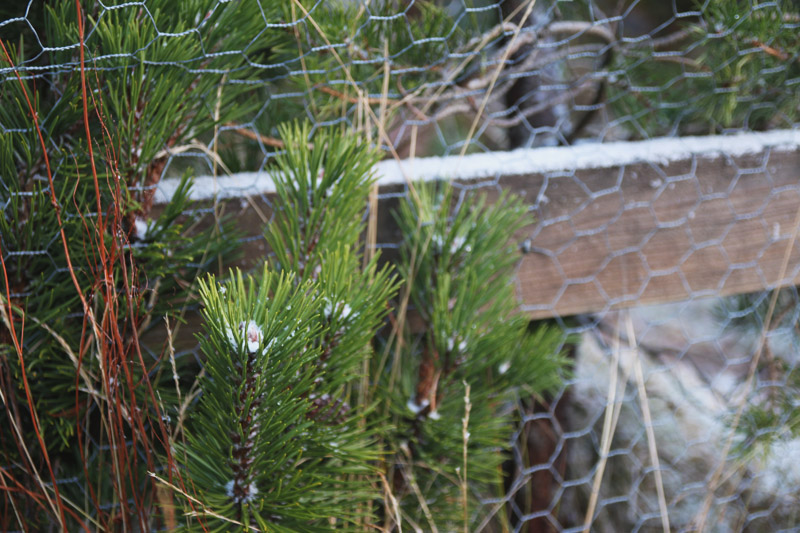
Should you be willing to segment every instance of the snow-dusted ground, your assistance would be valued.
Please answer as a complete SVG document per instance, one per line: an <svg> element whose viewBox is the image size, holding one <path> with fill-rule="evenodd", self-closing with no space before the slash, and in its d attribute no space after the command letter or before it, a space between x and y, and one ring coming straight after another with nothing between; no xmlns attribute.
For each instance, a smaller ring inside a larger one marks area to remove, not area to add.
<svg viewBox="0 0 800 533"><path fill-rule="evenodd" d="M734 157L763 152L767 150L792 150L800 148L800 130L777 130L769 132L697 137L661 138L643 141L584 144L565 147L548 147L455 156L421 158L400 161L388 160L380 162L376 169L380 185L398 185L410 180L428 181L440 179L474 180L535 173L542 173L604 168L647 162L664 164L693 157L712 157L722 155ZM202 200L238 197L275 192L272 175L269 171L239 173L228 176L197 176L190 196L194 200ZM173 194L180 180L167 178L159 184L156 193L156 203L165 203Z"/></svg>
<svg viewBox="0 0 800 533"><path fill-rule="evenodd" d="M568 434L566 484L581 483L580 493L587 499L597 461L609 386L613 351L618 348L617 399L622 405L600 494L602 501L617 502L598 516L592 531L636 531L649 517L658 516L658 505L646 435L633 367L637 357L642 365L671 526L676 531L686 531L700 513L712 474L723 459L724 444L731 436L729 423L744 395L752 394L745 384L749 364L756 349L757 335L746 328L732 327L714 311L722 300L707 299L606 313L600 321L601 326L584 332L577 352L569 406L565 415ZM707 532L795 530L800 476L800 440L778 427L774 430L782 435L766 446L740 453L733 451L727 456L724 473L712 506ZM792 369L799 363L796 345L779 340L772 344L774 355ZM628 349L626 321L630 315L639 350ZM560 502L565 509L584 508L575 493L566 493L573 500ZM766 530L764 519L772 524Z"/></svg>

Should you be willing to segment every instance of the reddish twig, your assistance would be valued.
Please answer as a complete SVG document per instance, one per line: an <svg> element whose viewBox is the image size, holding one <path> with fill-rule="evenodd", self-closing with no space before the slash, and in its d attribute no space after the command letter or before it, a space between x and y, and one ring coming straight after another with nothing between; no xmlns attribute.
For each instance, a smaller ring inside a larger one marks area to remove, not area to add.
<svg viewBox="0 0 800 533"><path fill-rule="evenodd" d="M24 358L22 350L21 339L17 337L16 329L13 325L13 311L11 303L11 291L4 259L0 252L0 261L2 265L4 280L6 288L6 302L8 306L9 325L15 349L19 358L24 389L31 413L31 417L37 439L42 451L54 489L59 518L62 528L66 527L65 512L52 465L39 426L25 368ZM61 219L59 206L55 195L53 180L44 138L38 120L38 116L32 104L25 86L2 40L0 40L0 46L8 63L13 69L25 97L38 136L42 147L50 189L51 201L54 206L62 240L65 250L70 272L77 287L79 287L69 257L66 238ZM24 331L24 317L22 322Z"/></svg>
<svg viewBox="0 0 800 533"><path fill-rule="evenodd" d="M782 61L786 61L792 57L787 53L769 46L757 40L752 40L751 43L754 46L759 48L766 53Z"/></svg>

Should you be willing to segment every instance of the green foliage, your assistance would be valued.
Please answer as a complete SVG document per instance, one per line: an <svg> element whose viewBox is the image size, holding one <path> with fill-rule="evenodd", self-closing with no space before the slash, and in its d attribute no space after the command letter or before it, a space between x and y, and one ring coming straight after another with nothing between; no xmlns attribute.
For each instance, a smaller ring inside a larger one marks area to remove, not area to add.
<svg viewBox="0 0 800 533"><path fill-rule="evenodd" d="M436 186L416 185L416 200L401 204L397 219L406 239L400 267L414 309L424 324L421 332L407 330L383 379L384 402L392 414L396 430L387 439L395 456L391 474L405 478L399 495L404 510L417 521L425 519L409 483L415 478L439 527L451 531L459 526L464 508L469 508L470 520L479 512L475 496L502 496L500 466L506 455L502 451L512 427L515 395L522 390L537 394L553 389L560 381L558 371L565 363L557 354L563 338L560 332L542 326L532 335L528 333L528 320L518 313L512 278L518 254L508 238L530 221L520 200L504 194L493 204L487 206L486 197L463 197L453 210L454 192L449 185ZM470 388L467 437L463 430L467 384ZM469 501L463 502L462 485L468 485ZM463 449L466 445L467 463L463 463Z"/></svg>
<svg viewBox="0 0 800 533"><path fill-rule="evenodd" d="M208 336L200 339L206 357L206 376L202 382L203 395L191 418L186 447L179 446L177 456L186 455L186 473L208 512L202 512L195 525L210 530L229 530L232 523L216 519L216 514L270 531L303 531L332 529L328 520L331 516L346 524L360 518L356 511L369 495L364 475L370 472L369 462L377 458L370 446L370 433L357 430L358 417L344 414L345 403L319 405L338 390L337 383L319 379L328 374L318 367L326 349L317 341L328 332L322 331L319 318L324 312L319 286L309 281L296 284L291 274L279 275L265 269L261 279L244 281L240 273L230 282L217 287L213 277L200 285Z"/></svg>
<svg viewBox="0 0 800 533"><path fill-rule="evenodd" d="M250 91L249 85L235 82L254 78L256 70L252 63L263 63L281 39L280 32L262 32L264 21L277 18L277 8L272 4L265 13L257 2L233 2L221 4L215 0L196 0L173 2L163 0L148 5L146 9L123 9L103 10L101 19L95 20L90 13L85 24L94 29L86 41L87 63L92 66L90 84L103 88L101 114L114 119L105 126L110 128L116 162L128 186L152 185L163 168L166 157L164 149L178 146L211 130L213 126L240 119L258 108L257 100L241 98ZM79 41L74 3L63 2L48 7L48 33L55 46L65 46L64 50L53 52L53 64L73 61L70 45ZM73 75L58 82L60 91L67 94L79 92L80 78Z"/></svg>
<svg viewBox="0 0 800 533"><path fill-rule="evenodd" d="M696 2L702 11L702 25L687 18L683 28L690 33L689 39L680 42L680 57L670 51L655 52L650 48L628 48L615 55L613 69L620 73L619 79L609 85L609 100L619 117L627 117L641 136L656 136L674 132L703 133L717 132L729 128L745 128L759 130L790 125L800 116L800 92L793 88L800 77L800 40L797 29L798 7L786 1L779 10L771 3L760 4L741 0L723 0L711 2Z"/></svg>
<svg viewBox="0 0 800 533"><path fill-rule="evenodd" d="M325 302L320 326L324 331L319 338L325 349L323 364L335 370L336 382L344 385L363 372L360 366L369 352L368 347L386 312L387 301L397 290L395 278L388 266L379 267L377 254L364 265L359 240L364 228L364 208L369 189L374 182L373 169L377 159L376 151L352 137L345 137L330 130L321 130L311 139L308 125L294 125L281 129L288 149L276 158L277 171L274 180L280 205L264 235L275 256L273 263L275 269L294 273L298 281L313 280L320 284L320 296Z"/></svg>
<svg viewBox="0 0 800 533"><path fill-rule="evenodd" d="M378 159L378 153L364 145L325 129L315 136L313 147L309 145L310 133L308 125L280 128L289 148L275 159L279 172L274 177L279 208L273 221L267 229L266 239L276 257L277 267L297 272L299 279L317 278L315 271L320 268L325 257L342 246L352 251L364 226L360 214L364 209L363 203L373 179L372 170Z"/></svg>
<svg viewBox="0 0 800 533"><path fill-rule="evenodd" d="M411 6L395 2L374 2L366 10L360 2L341 1L321 2L314 0L281 2L280 21L301 21L289 30L272 32L279 36L279 43L271 48L271 55L262 64L270 85L254 89L247 101L263 102L263 106L250 120L260 132L280 132L280 125L311 114L316 123L340 123L346 135L353 125L348 117L360 112L359 92L373 100L383 95L387 71L392 80L387 89L388 99L399 99L428 84L447 79L453 65L465 60L463 56L479 59L481 54L465 45L485 29L486 21L495 19L485 13L478 17L454 16L452 12L432 1L418 0ZM226 136L220 152L229 168L253 168L253 163L262 164L264 147L257 141ZM384 118L387 131L402 106L388 106ZM275 98L276 93L302 94L302 99ZM303 72L302 76L286 76L286 70ZM299 7L302 3L308 15Z"/></svg>
<svg viewBox="0 0 800 533"><path fill-rule="evenodd" d="M395 479L394 493L410 523L424 519L417 498L424 497L440 528L455 528L462 518L461 492L468 485L470 520L480 517L476 497L496 496L502 484L501 464L514 419L514 400L521 391L538 394L557 386L564 361L557 354L563 336L545 327L530 335L526 318L517 313L511 278L518 256L507 237L529 221L521 201L504 195L491 206L484 198L468 199L451 215L452 189L417 185L418 202L402 203L397 219L406 238L400 269L416 312L426 325L423 332L405 331L387 349L397 350L389 365L371 347L397 285L386 266L378 270L376 257L365 262L359 245L365 201L371 185L375 153L356 139L322 131L311 137L307 125L282 129L286 152L278 158L274 178L279 204L265 235L275 255L260 281L243 282L240 274L219 289L211 279L202 289L207 336L201 345L207 361L201 401L188 426L187 444L177 446L186 459L182 473L194 483L206 528L226 527L214 517L277 530L324 530L372 520L366 504L371 500L385 521L393 512L380 497L379 469L386 479ZM466 443L464 439L465 383L470 385ZM266 417L280 426L266 431L259 419ZM302 473L287 467L298 463L308 465ZM412 490L413 483L424 488L422 497ZM251 347L245 347L243 337L248 330ZM258 433L277 436L259 440Z"/></svg>
<svg viewBox="0 0 800 533"><path fill-rule="evenodd" d="M36 78L21 70L21 81L8 71L0 87L0 173L2 177L0 231L10 291L2 301L11 305L17 334L22 340L22 354L15 352L7 322L4 326L0 371L5 408L0 414L0 424L8 429L12 415L17 427L0 448L0 465L22 465L28 487L37 488L31 468L39 469L48 456L58 478L82 478L84 490L75 495L66 483L65 498L95 504L95 519L101 530L113 519L107 511L141 487L146 460L159 439L151 440L160 420L158 401L174 397L174 386L157 361L142 359L137 337L168 314L176 315L195 290L195 275L211 268L219 254L234 255L235 234L224 219L208 230L188 230L193 221L181 215L187 210L191 179L187 172L177 193L160 213L152 209L153 192L169 157L164 150L213 128L218 121L236 119L250 108L229 104L217 119L208 111L225 72L201 70L231 64L220 58L176 77L176 65L203 59L208 51L251 43L253 24L240 26L242 33L210 28L201 44L188 38L167 47L150 40L158 23L161 31L180 26L200 3L149 2L149 11L130 7L106 11L94 27L90 8L86 49L86 103L81 96L81 78L76 45L79 40L76 3L61 2L34 9L39 35L48 50L28 59L32 43L22 38L6 45L14 67L39 66ZM102 450L112 438L133 439L126 474L114 468L112 456ZM32 501L17 501L28 527L38 529L55 521ZM230 21L234 7L217 9L209 20ZM33 423L31 406L36 409L42 448ZM90 142L84 132L84 102L87 108ZM38 120L38 132L27 103L28 97ZM231 91L223 99L228 105L239 92ZM34 406L27 404L26 381ZM140 505L140 524L147 523Z"/></svg>
<svg viewBox="0 0 800 533"><path fill-rule="evenodd" d="M800 392L800 375L798 371L795 348L800 342L800 334L797 329L798 311L798 295L795 287L777 289L777 295L772 291L738 295L723 299L715 309L718 321L724 322L726 327L743 333L743 338L754 339L759 343L764 335L757 378L735 430L737 434L737 451L743 455L766 453L774 442L787 437L796 437L800 435L800 412L797 408L797 397ZM773 296L775 300L775 308L770 312ZM726 423L733 425L733 416Z"/></svg>
<svg viewBox="0 0 800 533"><path fill-rule="evenodd" d="M507 238L528 219L519 201L505 196L496 204L470 199L451 215L452 191L418 187L419 202L402 206L398 219L406 239L399 279L377 252L363 249L365 202L374 184L373 167L382 155L357 135L287 122L307 106L318 122L347 116L353 93L348 76L367 94L381 94L384 64L401 83L392 99L446 75L448 52L462 49L483 23L423 1L404 11L392 2L380 2L368 13L347 2L303 2L308 16L294 3L148 0L145 4L84 2L85 47L81 50L77 5L61 1L33 7L31 18L44 49L5 28L11 60L22 76L0 83L0 206L0 232L9 290L3 291L4 319L0 348L1 425L15 429L0 445L0 466L12 465L22 472L24 490L3 492L19 515L0 518L0 529L20 521L36 531L57 522L67 507L64 529L145 530L169 525L169 497L184 511L175 525L188 530L224 531L249 526L271 531L362 530L393 515L382 479L401 480L395 488L404 514L420 519L407 477L413 470L444 529L455 523L462 475L469 487L471 513L477 495L493 495L501 481L499 467L511 426L514 394L524 389L538 394L557 384L559 334L542 328L530 336L526 318L517 314L511 277L517 257ZM190 149L217 150L230 168L251 167L264 146L239 137L226 146L219 127L253 122L261 132L278 132L286 149L269 156L278 200L264 237L272 250L261 276L236 273L223 282L197 278L236 253L236 235L226 220L216 217L210 228L198 230L189 211L193 168L171 156ZM191 357L177 358L169 342L151 358L140 338L166 317L179 320L198 296L203 306L202 373ZM402 280L425 331L391 331L385 320L405 313L396 293ZM154 188L167 175L181 178L168 205L154 207ZM460 469L465 382L471 386L466 471ZM46 478L45 464L58 479L77 479L56 496L37 481ZM303 92L307 102L274 100L273 89ZM169 496L160 493L153 476L171 483ZM286 66L309 73L305 80L285 75ZM19 355L11 342L11 327L24 341ZM437 377L436 387L419 378L431 368ZM349 43L334 54L325 39ZM26 97L30 98L40 130L35 129ZM390 362L376 347L396 353ZM287 31L284 21L304 20ZM408 407L426 402L415 414ZM26 382L35 406L28 405Z"/></svg>
<svg viewBox="0 0 800 533"><path fill-rule="evenodd" d="M410 10L393 2L377 2L368 11L355 2L331 2L326 9L314 2L319 7L311 12L329 41L336 42L346 42L350 45L344 50L343 59L350 64L351 76L361 84L368 94L380 94L383 75L377 67L383 67L385 52L392 63L392 70L397 74L407 74L404 84L406 89L413 90L424 82L437 78L436 67L447 62L449 52L462 46L479 28L472 20L464 20L461 25L446 9L431 2L421 2ZM317 58L319 70L323 72L317 79L321 81L333 73L343 74L337 60L329 54ZM310 34L311 46L321 46L325 44L319 34ZM284 9L284 17L291 18L291 2ZM368 17L376 20L367 24ZM305 2L309 7L313 2Z"/></svg>
<svg viewBox="0 0 800 533"><path fill-rule="evenodd" d="M225 529L229 522L214 522L213 515L275 531L318 531L348 527L369 518L366 505L375 496L373 486L378 451L374 426L366 427L370 405L362 399L365 363L371 355L370 345L385 314L388 300L397 289L388 267L378 268L375 257L363 267L358 245L365 199L371 183L376 153L357 140L322 131L310 139L307 125L282 129L287 149L277 160L279 171L274 177L281 208L267 229L267 239L275 252L274 268L266 268L259 285L252 278L246 287L240 275L218 290L212 278L201 290L208 337L201 340L208 376L202 383L203 396L190 424L185 473L197 488L204 506L214 511L196 526Z"/></svg>

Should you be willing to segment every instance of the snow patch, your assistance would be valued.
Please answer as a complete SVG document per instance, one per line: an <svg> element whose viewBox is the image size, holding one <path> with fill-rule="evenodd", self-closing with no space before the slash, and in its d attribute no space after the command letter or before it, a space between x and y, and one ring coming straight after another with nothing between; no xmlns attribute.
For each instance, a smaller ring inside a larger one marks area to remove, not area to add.
<svg viewBox="0 0 800 533"><path fill-rule="evenodd" d="M796 487L800 481L800 439L778 440L770 446L765 463L765 470L761 481L765 490L776 493L786 492L789 487Z"/></svg>
<svg viewBox="0 0 800 533"><path fill-rule="evenodd" d="M134 221L134 235L135 239L139 241L143 241L147 238L150 228L150 224L145 220L137 217Z"/></svg>
<svg viewBox="0 0 800 533"><path fill-rule="evenodd" d="M334 303L325 299L326 303L323 311L326 318L331 319L338 311L339 317L343 320L347 320L352 313L352 308L348 304L344 302Z"/></svg>
<svg viewBox="0 0 800 533"><path fill-rule="evenodd" d="M258 349L263 339L263 329L252 320L248 321L240 323L238 328L240 334L244 335L249 353L255 353ZM235 333L230 327L226 327L225 332L227 339L234 350L239 350L239 339ZM265 350L272 346L272 341L265 348Z"/></svg>
<svg viewBox="0 0 800 533"><path fill-rule="evenodd" d="M645 162L664 164L693 157L715 157L723 154L733 157L759 153L765 150L788 151L800 148L800 130L776 130L768 132L745 133L733 135L663 138L632 142L590 143L564 147L527 148L504 152L494 152L457 156L421 158L400 161L388 160L378 163L376 170L379 186L405 184L407 179L426 181L444 179L475 180L507 176L606 168ZM191 200L221 199L275 193L274 172L263 171L238 173L230 176L200 176L195 179L190 195ZM155 195L155 203L166 203L174 194L181 180L170 178L158 183Z"/></svg>
<svg viewBox="0 0 800 533"><path fill-rule="evenodd" d="M447 351L453 353L457 346L459 352L463 353L467 347L467 342L464 340L462 340L456 344L457 337L453 336L447 339Z"/></svg>
<svg viewBox="0 0 800 533"><path fill-rule="evenodd" d="M463 246L466 253L471 252L471 246L467 244L464 248L464 245L466 241L464 237L455 237L453 241L450 246L450 255L455 255ZM438 234L434 234L432 238L434 244L439 252L443 251L444 245L445 237Z"/></svg>
<svg viewBox="0 0 800 533"><path fill-rule="evenodd" d="M416 415L420 413L424 409L429 406L430 403L427 399L423 400L421 404L418 404L414 398L411 398L407 403L407 407L412 413Z"/></svg>
<svg viewBox="0 0 800 533"><path fill-rule="evenodd" d="M256 352L263 337L263 331L254 321L250 320L245 324L243 321L240 325L240 331L244 329L246 333L247 346L250 353Z"/></svg>
<svg viewBox="0 0 800 533"><path fill-rule="evenodd" d="M251 502L255 499L259 492L255 483L256 482L250 482L245 488L246 494L242 497L236 496L234 493L234 480L228 482L225 486L227 496L237 503L246 503Z"/></svg>

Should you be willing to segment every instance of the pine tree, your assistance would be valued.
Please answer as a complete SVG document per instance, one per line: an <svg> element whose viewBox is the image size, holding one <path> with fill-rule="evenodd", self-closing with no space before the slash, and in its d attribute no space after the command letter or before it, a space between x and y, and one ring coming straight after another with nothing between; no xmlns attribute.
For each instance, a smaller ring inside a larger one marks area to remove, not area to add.
<svg viewBox="0 0 800 533"><path fill-rule="evenodd" d="M380 501L379 476L394 480L394 495L411 524L423 520L418 498L423 498L441 528L450 529L483 518L475 496L496 496L502 485L500 467L513 422L514 394L523 389L540 393L558 384L560 333L543 328L529 335L527 321L516 309L511 280L517 256L507 237L528 221L520 201L503 195L495 205L485 205L485 199L472 199L450 216L452 189L417 185L418 202L404 205L397 216L406 240L400 269L408 294L426 327L424 333L408 332L397 338L391 363L373 353L372 343L396 286L386 266L378 270L377 256L364 264L359 240L375 154L357 140L322 131L311 137L307 126L282 130L286 151L277 160L280 170L275 176L279 208L266 236L275 254L259 281L236 274L232 281L218 286L212 277L202 288L207 337L201 338L207 373L201 399L187 429L187 443L178 445L176 455L185 467L177 473L191 482L194 494L186 500L186 512L199 514L197 527L225 529L232 522L276 531L325 530L373 520L368 511L373 500L387 524L402 520ZM424 487L424 494L413 496L411 485Z"/></svg>
<svg viewBox="0 0 800 533"><path fill-rule="evenodd" d="M208 338L202 340L207 372L200 404L194 414L185 448L185 476L192 481L204 508L210 509L197 526L213 529L216 515L273 531L321 531L364 522L378 455L374 428L364 425L370 408L358 393L366 387L364 369L371 355L371 343L397 285L387 266L379 269L375 257L363 269L358 241L363 228L362 215L377 154L357 140L322 131L310 140L308 126L282 129L286 150L277 160L276 190L280 207L266 233L275 255L259 281L244 282L238 273L231 282L217 287L212 277L201 289ZM230 527L223 520L218 528Z"/></svg>
<svg viewBox="0 0 800 533"><path fill-rule="evenodd" d="M149 0L145 3L56 2L50 5L29 4L25 19L36 34L2 28L4 78L0 84L0 189L3 272L0 389L2 393L0 467L4 467L2 529L148 530L164 527L215 530L253 527L273 531L365 530L374 522L395 523L394 490L406 520L420 519L408 492L409 461L439 461L442 467L418 470L443 525L461 521L448 506L469 483L469 517L478 517L475 495L494 495L511 418L511 397L520 386L540 391L556 383L556 334L543 330L527 336L525 318L514 314L509 231L525 221L520 204L505 197L497 206L464 207L449 217L450 192L434 202L435 193L419 185L420 201L403 209L407 256L398 271L361 245L366 199L374 181L372 169L380 156L360 135L343 136L337 129L286 124L308 106L319 123L348 117L350 101L381 92L383 84L374 67L386 65L386 51L403 83L395 98L451 75L456 58L464 72L475 71L480 53L470 41L485 24L422 1L400 17L393 2L380 2L368 13L351 3ZM196 149L226 168L278 168L276 210L265 236L272 252L256 275L221 271L218 278L204 275L237 252L236 234L225 217L198 232L189 203L193 174L204 170L173 156ZM198 299L202 307L202 371L191 357L176 357L166 342L161 353L149 353L140 338L168 318L172 324ZM386 316L403 315L400 283L428 324L427 332L390 332ZM165 175L181 177L180 185L163 210L154 209L154 192ZM262 162L263 139L239 135L249 126L277 134L279 150ZM464 483L453 482L465 434L469 432ZM341 91L326 84L345 60L349 66ZM441 374L434 390L417 378L430 369ZM471 413L465 418L462 382L470 384ZM300 92L304 99L271 99L272 92ZM423 210L438 234L417 227ZM328 47L325 38L350 43L346 48ZM303 69L307 77L287 77L286 71ZM435 273L432 291L419 281ZM469 47L465 60L449 53ZM175 518L173 501L185 514Z"/></svg>
<svg viewBox="0 0 800 533"><path fill-rule="evenodd" d="M556 355L563 340L561 332L543 326L529 334L527 318L516 313L513 274L519 252L508 238L531 221L520 199L503 194L490 206L484 196L465 195L456 199L452 185L418 185L396 215L405 239L400 266L407 295L422 323L422 328L408 328L396 339L389 369L378 369L382 383L380 394L384 409L391 414L395 429L385 437L393 455L386 468L388 477L395 480L396 494L406 515L419 525L432 520L441 530L473 529L491 509L480 505L480 498L501 498L503 488L501 467L513 422L516 396L522 392L538 395L552 389L561 381L558 372L565 362ZM415 494L414 485L421 487L422 494Z"/></svg>

